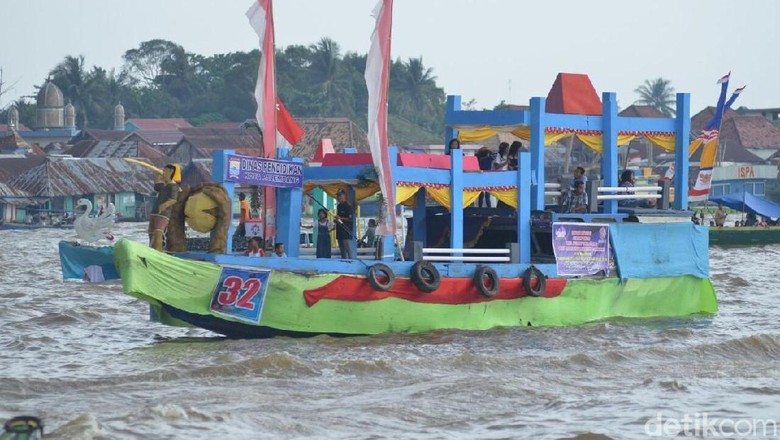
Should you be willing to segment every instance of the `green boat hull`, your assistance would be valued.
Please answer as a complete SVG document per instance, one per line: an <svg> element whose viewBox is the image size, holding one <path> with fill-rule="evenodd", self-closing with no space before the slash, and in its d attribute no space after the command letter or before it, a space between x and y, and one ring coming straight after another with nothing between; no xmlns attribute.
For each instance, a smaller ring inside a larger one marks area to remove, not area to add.
<svg viewBox="0 0 780 440"><path fill-rule="evenodd" d="M560 294L554 297L525 297L507 300L495 299L465 304L442 304L418 302L396 297L373 300L321 299L312 304L306 301L304 292L320 288L335 280L340 274L302 274L272 269L263 303L262 314L257 322L250 323L214 312L210 307L222 268L217 264L183 259L155 251L140 243L122 240L115 247L115 262L121 274L125 293L148 302L164 316L233 337L308 336L319 334L344 335L367 335L389 333L417 333L442 329L485 330L500 327L533 326L571 326L617 317L636 318L673 317L717 312L717 300L710 279L686 276L646 279L628 279L621 282L617 278L568 280ZM351 292L352 298L359 298L362 292Z"/></svg>
<svg viewBox="0 0 780 440"><path fill-rule="evenodd" d="M780 226L775 227L723 227L719 228L711 227L709 231L709 244L723 247L734 246L747 246L762 245L780 243Z"/></svg>

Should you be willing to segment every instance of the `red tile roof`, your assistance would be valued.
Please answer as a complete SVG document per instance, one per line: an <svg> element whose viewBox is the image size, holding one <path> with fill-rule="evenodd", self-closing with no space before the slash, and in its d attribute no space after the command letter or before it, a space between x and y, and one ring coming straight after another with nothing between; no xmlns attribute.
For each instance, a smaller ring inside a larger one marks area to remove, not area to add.
<svg viewBox="0 0 780 440"><path fill-rule="evenodd" d="M126 120L126 124L131 124L138 128L138 130L175 130L181 128L190 128L193 126L181 118L156 118L152 119L135 118Z"/></svg>
<svg viewBox="0 0 780 440"><path fill-rule="evenodd" d="M730 141L736 141L743 147L749 149L769 149L776 150L780 149L780 128L773 124L761 115L747 115L745 116L735 116L724 122L721 127L721 139L726 139Z"/></svg>

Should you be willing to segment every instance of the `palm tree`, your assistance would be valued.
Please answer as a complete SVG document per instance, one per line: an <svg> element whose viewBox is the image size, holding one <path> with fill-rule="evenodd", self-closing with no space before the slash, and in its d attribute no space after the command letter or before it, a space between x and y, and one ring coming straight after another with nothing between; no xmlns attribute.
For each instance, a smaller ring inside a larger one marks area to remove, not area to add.
<svg viewBox="0 0 780 440"><path fill-rule="evenodd" d="M675 100L674 89L671 85L671 81L659 77L654 80L647 80L634 91L640 95L640 99L635 102L638 104L647 105L655 108L667 116L673 116L675 112L674 106L676 102Z"/></svg>
<svg viewBox="0 0 780 440"><path fill-rule="evenodd" d="M445 95L442 89L436 86L436 79L431 68L425 68L421 57L419 58L409 58L406 63L398 62L393 64L394 68L391 72L391 95L396 94L394 101L397 105L396 113L406 115L415 122L432 129L431 124L435 124L441 120L440 115L444 106Z"/></svg>
<svg viewBox="0 0 780 440"><path fill-rule="evenodd" d="M313 76L312 80L316 87L316 92L322 100L322 109L326 114L321 116L353 116L353 99L350 81L345 77L341 63L340 46L333 40L324 36L317 44L310 46L312 59L310 68Z"/></svg>
<svg viewBox="0 0 780 440"><path fill-rule="evenodd" d="M100 73L98 67L91 73L86 71L84 65L84 55L78 57L68 56L50 72L52 82L58 85L65 96L69 99L76 109L78 119L82 128L88 128L89 114L95 114L100 111L100 106L96 99L95 92L96 84L99 80Z"/></svg>

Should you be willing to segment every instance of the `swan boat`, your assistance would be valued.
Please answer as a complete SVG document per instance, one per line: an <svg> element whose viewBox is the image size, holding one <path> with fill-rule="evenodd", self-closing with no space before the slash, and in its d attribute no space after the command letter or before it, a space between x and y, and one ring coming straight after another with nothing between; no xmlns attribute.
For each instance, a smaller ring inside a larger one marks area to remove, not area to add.
<svg viewBox="0 0 780 440"><path fill-rule="evenodd" d="M89 217L94 207L90 200L82 198L77 201L76 206L77 213L73 225L78 240L64 240L59 242L59 254L63 279L76 279L94 281L102 281L120 278L113 263L113 247L109 245L97 246L97 243L104 240L113 241L114 237L111 233L115 218L115 205L110 202L103 212L93 217Z"/></svg>

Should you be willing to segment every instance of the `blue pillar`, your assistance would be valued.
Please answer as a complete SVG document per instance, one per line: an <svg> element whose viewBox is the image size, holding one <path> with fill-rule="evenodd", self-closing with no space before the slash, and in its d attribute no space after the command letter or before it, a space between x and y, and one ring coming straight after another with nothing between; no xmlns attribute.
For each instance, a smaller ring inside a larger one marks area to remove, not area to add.
<svg viewBox="0 0 780 440"><path fill-rule="evenodd" d="M463 248L463 222L464 218L463 211L463 191L464 187L463 170L463 159L462 150L454 150L450 152L451 162L451 204L450 211L451 215L450 230L451 231L450 248L457 249Z"/></svg>
<svg viewBox="0 0 780 440"><path fill-rule="evenodd" d="M424 247L427 245L427 231L426 224L427 220L426 199L426 191L423 186L415 195L415 205L413 211L413 233L414 241L418 241L422 242Z"/></svg>
<svg viewBox="0 0 780 440"><path fill-rule="evenodd" d="M229 227L226 251L226 254L232 254L232 248L233 236L235 231L233 225L232 219L234 214L233 209L234 202L235 182L227 181L225 178L227 167L227 155L231 155L235 154L235 150L217 150L213 152L212 179L217 183L222 185L225 189L230 199L230 216Z"/></svg>
<svg viewBox="0 0 780 440"><path fill-rule="evenodd" d="M448 114L452 112L461 110L461 96L457 95L449 95L447 96L445 121L449 119ZM445 154L449 154L449 145L450 141L458 136L458 130L445 126L444 136L445 140L445 144L444 149Z"/></svg>
<svg viewBox="0 0 780 440"><path fill-rule="evenodd" d="M383 234L381 254L380 255L382 260L389 261L395 261L395 256L396 236L390 233ZM398 149L394 146L388 148L388 155L390 162L391 177L396 175ZM389 206L389 210L397 226L396 206ZM393 200L396 201L396 196L395 179L391 179L392 183L392 188L388 189L393 192Z"/></svg>
<svg viewBox="0 0 780 440"><path fill-rule="evenodd" d="M689 150L690 128L690 95L686 93L678 93L676 101L675 134L675 172L674 183L675 193L674 208L678 210L683 210L688 209Z"/></svg>
<svg viewBox="0 0 780 440"><path fill-rule="evenodd" d="M532 207L531 198L531 167L532 157L531 153L521 151L518 155L518 164L517 183L518 195L517 218L517 241L519 245L519 262L522 264L530 264L531 260L531 211Z"/></svg>
<svg viewBox="0 0 780 440"><path fill-rule="evenodd" d="M300 223L302 207L302 188L277 188L277 229L276 242L281 242L285 244L286 253L288 257L298 257L300 245ZM289 158L289 149L285 148L277 148L277 156L279 160L291 160L294 162L303 164L303 158Z"/></svg>
<svg viewBox="0 0 780 440"><path fill-rule="evenodd" d="M610 187L617 187L619 183L618 180L618 166L617 123L617 101L615 93L606 92L602 94L602 132L603 136L601 168L601 172L605 186ZM611 214L617 213L618 204L616 200L605 200L603 212Z"/></svg>
<svg viewBox="0 0 780 440"><path fill-rule="evenodd" d="M530 182L532 189L530 201L533 210L545 210L544 188L545 178L544 168L545 164L544 158L545 146L545 130L546 128L545 115L546 98L535 97L531 99L530 104L531 133L530 146L531 155L530 159L531 163L531 171Z"/></svg>

